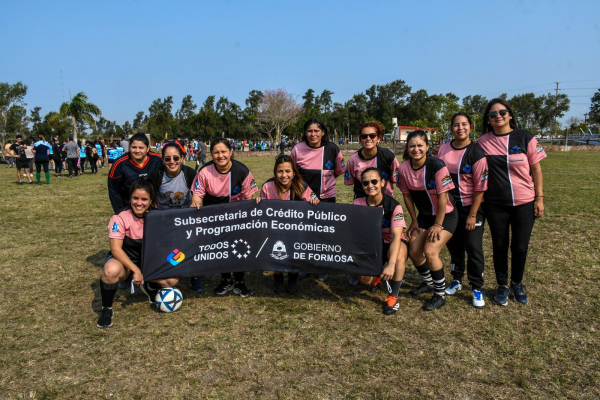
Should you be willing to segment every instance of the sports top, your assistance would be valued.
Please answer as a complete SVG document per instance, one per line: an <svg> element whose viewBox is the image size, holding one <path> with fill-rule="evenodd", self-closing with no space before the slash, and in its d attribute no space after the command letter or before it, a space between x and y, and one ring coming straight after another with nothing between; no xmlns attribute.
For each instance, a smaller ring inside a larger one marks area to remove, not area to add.
<svg viewBox="0 0 600 400"><path fill-rule="evenodd" d="M398 176L398 186L402 193L410 193L413 201L419 213L425 216L432 216L437 214L438 195L449 191L446 206L446 214L454 210L453 201L451 190L455 188L448 170L443 161L438 158L428 155L423 166L415 170L411 164L411 160L406 160L400 164Z"/></svg>
<svg viewBox="0 0 600 400"><path fill-rule="evenodd" d="M458 205L465 206L470 206L473 202L473 198L474 192L483 192L487 190L488 171L487 162L485 155L479 146L472 142L464 148L458 149L453 146L454 141L445 144L440 147L437 155L446 165L453 181L455 187L452 191L453 196Z"/></svg>
<svg viewBox="0 0 600 400"><path fill-rule="evenodd" d="M259 191L253 177L248 168L243 164L235 160L231 160L232 164L230 170L225 173L220 173L216 168L213 160L203 165L198 172L191 186L193 195L203 198L203 206L233 202L244 200Z"/></svg>
<svg viewBox="0 0 600 400"><path fill-rule="evenodd" d="M48 160L49 158L50 146L48 142L39 140L41 141L34 143L35 157L36 160Z"/></svg>
<svg viewBox="0 0 600 400"><path fill-rule="evenodd" d="M546 153L531 133L527 131L517 129L505 135L497 135L493 132L489 132L481 136L477 142L486 155L489 170L488 187L485 196L485 201L494 205L507 206L516 206L528 203L535 199L534 183L530 175L531 171L530 166L537 163L546 157Z"/></svg>
<svg viewBox="0 0 600 400"><path fill-rule="evenodd" d="M398 202L393 198L384 194L382 201L377 207L381 207L383 212L382 227L382 236L384 243L391 243L392 239L392 228L401 227L406 229L406 224L404 218L403 209L399 202ZM368 206L367 197L355 198L352 205ZM406 240L404 233L402 233L401 239Z"/></svg>
<svg viewBox="0 0 600 400"><path fill-rule="evenodd" d="M384 148L377 147L377 153L374 157L367 159L362 155L360 150L351 155L346 166L346 170L344 176L344 185L350 185L354 184L354 191L355 197L366 197L361 181L361 175L364 170L371 167L378 168L382 174L382 178L386 181L383 190L386 195L393 197L393 183L397 183L397 171L399 167L399 163L393 152Z"/></svg>
<svg viewBox="0 0 600 400"><path fill-rule="evenodd" d="M122 249L136 266L141 267L142 242L143 236L144 218L138 218L131 209L129 209L118 213L120 214L113 215L108 225L109 234L109 238L119 239L123 240Z"/></svg>
<svg viewBox="0 0 600 400"><path fill-rule="evenodd" d="M156 169L163 165L162 158L157 154L149 151L146 160L143 165L139 165L133 162L130 158L130 154L125 154L117 159L112 166L108 176L108 185L109 197L112 206L115 213L122 211L130 204L129 192L132 184L141 177L148 176Z"/></svg>
<svg viewBox="0 0 600 400"><path fill-rule="evenodd" d="M329 142L317 148L312 148L304 142L302 142L293 147L290 155L293 161L303 178L308 184L315 194L321 199L336 197L336 177L343 174L345 165L342 154L338 147L334 143Z"/></svg>
<svg viewBox="0 0 600 400"><path fill-rule="evenodd" d="M275 178L273 177L264 183L261 189L260 195L261 199L266 200L282 200L277 189ZM300 198L295 195L291 199L290 196L291 189L284 194L285 200L305 201L309 201L316 197L316 195L308 185L306 182L302 182L304 188L304 192L301 198Z"/></svg>

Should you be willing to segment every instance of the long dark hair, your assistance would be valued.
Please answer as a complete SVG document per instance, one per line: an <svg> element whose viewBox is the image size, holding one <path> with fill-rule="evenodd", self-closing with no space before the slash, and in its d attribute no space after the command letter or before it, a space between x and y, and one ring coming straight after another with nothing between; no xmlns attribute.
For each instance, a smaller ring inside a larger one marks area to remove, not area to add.
<svg viewBox="0 0 600 400"><path fill-rule="evenodd" d="M306 134L306 132L310 126L310 125L315 124L323 131L323 135L321 138L321 144L325 144L329 142L330 141L327 128L322 120L318 118L311 118L304 124L303 131L302 139L308 146L308 140Z"/></svg>
<svg viewBox="0 0 600 400"><path fill-rule="evenodd" d="M426 132L422 130L416 130L411 132L407 135L406 142L406 146L403 153L403 159L406 160L410 160L409 152L408 149L408 145L409 141L416 137L419 137L423 139L428 146L429 144Z"/></svg>
<svg viewBox="0 0 600 400"><path fill-rule="evenodd" d="M512 109L506 100L499 98L493 98L488 104L483 115L482 134L484 134L493 131L493 128L489 122L489 115L491 107L496 104L501 104L505 107L509 114L512 118L509 121L509 125L513 130L517 128L517 120L514 114Z"/></svg>
<svg viewBox="0 0 600 400"><path fill-rule="evenodd" d="M290 199L295 198L302 198L305 190L302 183L303 179L300 173L292 159L289 155L279 155L276 159L273 172L275 177L275 183L279 194L285 192L285 190L279 182L276 177L277 173L277 167L281 164L286 162L291 164L294 175L291 181L290 192Z"/></svg>
<svg viewBox="0 0 600 400"><path fill-rule="evenodd" d="M157 196L154 184L152 179L148 177L142 177L134 181L130 189L129 196L130 198L135 191L139 189L146 191L150 195L151 201L150 208L156 207Z"/></svg>
<svg viewBox="0 0 600 400"><path fill-rule="evenodd" d="M162 156L164 159L165 151L168 148L176 148L181 156L184 156L184 152L181 146L178 142L169 142L162 147Z"/></svg>

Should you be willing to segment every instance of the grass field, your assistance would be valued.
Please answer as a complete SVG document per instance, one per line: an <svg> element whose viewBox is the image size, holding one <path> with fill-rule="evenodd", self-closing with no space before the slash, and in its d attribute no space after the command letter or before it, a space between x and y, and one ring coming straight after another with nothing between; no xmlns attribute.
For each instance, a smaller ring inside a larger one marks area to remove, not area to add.
<svg viewBox="0 0 600 400"><path fill-rule="evenodd" d="M245 280L256 296L244 299L234 295L216 297L211 292L218 283L218 276L203 277L206 293L197 294L189 289L187 278L179 285L185 299L182 308L175 314L162 314L153 309L142 294L116 293L114 327L104 330L96 328L97 313L101 306L98 280L108 247L107 224L112 214L106 187L108 168L100 169L100 173L71 179L52 179L51 186L17 185L15 170L0 165L2 245L0 249L0 272L4 278L0 296L0 399L9 398L319 398L389 399L394 398L600 398L600 304L599 299L600 245L597 212L600 208L600 160L597 152L553 152L543 161L546 215L534 228L524 282L531 304L523 306L511 301L506 308L490 304L496 287L491 259L491 242L486 231L486 307L479 311L470 306L470 289L448 299L446 307L430 313L419 310L427 295L412 299L407 292L421 280L409 261L405 286L402 290L399 314L385 317L379 309L385 294L347 286L347 276L331 276L325 283L310 279L302 281L298 295L272 295L270 273L253 273ZM271 176L273 157L247 157L239 160L247 164L259 183ZM350 203L351 191L338 179L338 201ZM442 254L447 266L447 251Z"/></svg>

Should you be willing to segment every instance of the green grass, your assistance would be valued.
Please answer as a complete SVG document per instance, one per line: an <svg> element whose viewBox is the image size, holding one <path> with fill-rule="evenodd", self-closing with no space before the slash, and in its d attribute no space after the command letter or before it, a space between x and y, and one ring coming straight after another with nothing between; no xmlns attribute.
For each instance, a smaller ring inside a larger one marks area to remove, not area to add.
<svg viewBox="0 0 600 400"><path fill-rule="evenodd" d="M363 288L349 288L346 276L332 276L324 283L309 279L301 282L298 295L272 295L270 273L253 273L246 279L256 296L244 299L232 295L221 298L211 294L218 281L217 275L202 278L208 293L196 294L190 290L186 279L180 285L185 299L182 308L175 314L162 314L151 308L143 295L119 291L115 300L114 327L102 331L95 326L100 305L98 277L108 248L107 225L112 213L106 190L107 167L97 175L60 180L53 177L51 186L17 186L14 169L0 168L2 245L0 249L0 271L4 279L0 296L0 398L360 398L562 398L598 398L600 394L599 301L600 243L596 213L600 208L600 163L596 152L551 152L542 164L544 172L546 216L535 224L524 281L531 301L526 307L512 302L505 308L490 304L495 285L491 256L491 243L487 231L484 246L486 258L486 307L479 311L470 306L470 290L462 290L439 311L428 313L419 310L426 297L410 298L407 289L419 283L419 277L409 261L398 315L389 318L379 312L384 293L373 294ZM273 157L240 157L260 183L271 177ZM351 192L339 179L338 201L350 203ZM447 266L447 251L442 256Z"/></svg>

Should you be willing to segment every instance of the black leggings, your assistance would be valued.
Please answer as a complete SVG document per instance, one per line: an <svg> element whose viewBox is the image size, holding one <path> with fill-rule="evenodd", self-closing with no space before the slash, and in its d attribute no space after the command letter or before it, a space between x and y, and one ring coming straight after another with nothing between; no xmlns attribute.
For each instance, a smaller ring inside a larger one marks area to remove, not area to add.
<svg viewBox="0 0 600 400"><path fill-rule="evenodd" d="M534 207L534 202L530 202L519 206L499 206L486 203L485 210L492 238L494 268L498 285L508 285L508 250L510 244L511 256L511 275L510 279L515 283L521 283L523 276L526 262L528 247L535 220ZM510 233L512 233L512 241L510 238Z"/></svg>
<svg viewBox="0 0 600 400"><path fill-rule="evenodd" d="M77 175L78 171L77 162L79 160L76 158L67 158L67 162L69 174L70 176L73 175L73 172L74 170Z"/></svg>
<svg viewBox="0 0 600 400"><path fill-rule="evenodd" d="M91 173L97 173L98 171L97 163L98 159L99 158L92 158L90 162L91 166Z"/></svg>
<svg viewBox="0 0 600 400"><path fill-rule="evenodd" d="M234 280L239 282L244 280L244 277L245 273L243 272L237 272L233 273ZM231 273L221 273L222 279L227 279L225 280L231 279Z"/></svg>
<svg viewBox="0 0 600 400"><path fill-rule="evenodd" d="M61 174L63 165L62 164L62 160L60 159L54 159L54 166L55 172L57 175Z"/></svg>
<svg viewBox="0 0 600 400"><path fill-rule="evenodd" d="M49 160L47 159L36 159L35 162L36 169L36 173L41 173L41 172L42 166L45 173L49 172Z"/></svg>
<svg viewBox="0 0 600 400"><path fill-rule="evenodd" d="M452 274L455 280L461 281L464 275L465 269L465 250L468 257L467 266L467 273L469 281L473 289L479 289L483 287L484 257L482 247L485 219L482 203L477 213L475 229L471 231L466 231L466 221L472 206L462 206L458 205L455 207L458 213L458 224L452 237L447 243L447 247L451 257Z"/></svg>

